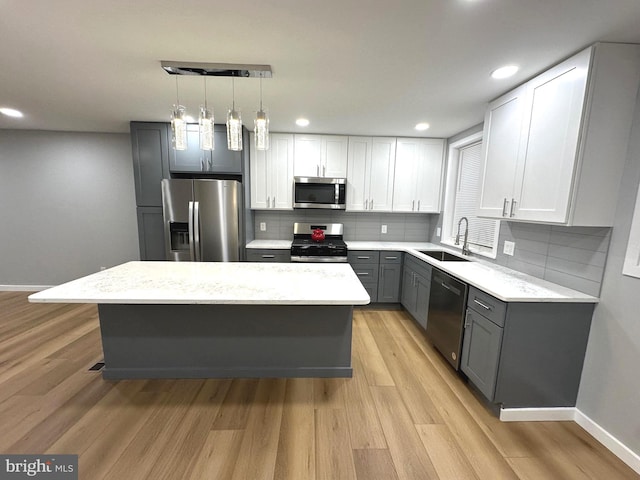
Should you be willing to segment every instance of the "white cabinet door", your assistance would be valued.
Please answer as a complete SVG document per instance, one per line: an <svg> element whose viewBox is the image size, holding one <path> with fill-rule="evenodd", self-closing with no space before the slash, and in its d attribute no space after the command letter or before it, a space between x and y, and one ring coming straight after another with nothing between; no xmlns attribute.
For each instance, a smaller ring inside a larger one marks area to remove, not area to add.
<svg viewBox="0 0 640 480"><path fill-rule="evenodd" d="M394 176L396 152L396 139L385 137L373 137L372 142L370 168L368 169L369 183L369 201L368 206L370 211L391 212L393 206Z"/></svg>
<svg viewBox="0 0 640 480"><path fill-rule="evenodd" d="M416 182L417 180L416 197L417 201L416 210L425 213L440 213L440 204L445 141L442 139L425 139L421 142L420 157L417 164Z"/></svg>
<svg viewBox="0 0 640 480"><path fill-rule="evenodd" d="M348 137L344 136L323 136L321 144L321 159L320 176L331 178L346 178L347 174L348 152Z"/></svg>
<svg viewBox="0 0 640 480"><path fill-rule="evenodd" d="M517 177L522 180L515 184L515 197L518 201L513 210L516 218L522 220L561 223L567 222L579 137L591 50L588 49L528 82L529 111L521 138Z"/></svg>
<svg viewBox="0 0 640 480"><path fill-rule="evenodd" d="M348 165L347 176L346 209L349 211L366 211L368 206L369 184L370 178L368 168L371 160L372 140L370 137L349 137L348 142Z"/></svg>
<svg viewBox="0 0 640 480"><path fill-rule="evenodd" d="M293 152L294 146L292 134L270 134L270 149L265 151L255 150L253 132L251 135L250 156L251 192L251 209L275 209L292 210L293 180Z"/></svg>
<svg viewBox="0 0 640 480"><path fill-rule="evenodd" d="M269 208L268 197L270 195L268 159L268 151L255 150L254 134L251 132L250 141L250 164L251 186L251 209L264 209Z"/></svg>
<svg viewBox="0 0 640 480"><path fill-rule="evenodd" d="M271 208L286 210L291 210L293 207L293 165L294 143L292 134L271 134L270 143L270 165L269 169L270 181Z"/></svg>
<svg viewBox="0 0 640 480"><path fill-rule="evenodd" d="M294 176L315 177L321 176L322 150L322 136L318 135L295 135L294 157Z"/></svg>
<svg viewBox="0 0 640 480"><path fill-rule="evenodd" d="M514 196L514 190L523 117L526 99L526 86L523 86L495 100L489 104L485 117L482 151L483 165L480 179L482 185L478 208L478 216L497 218L502 218L509 215L512 200Z"/></svg>
<svg viewBox="0 0 640 480"><path fill-rule="evenodd" d="M442 165L444 158L444 141L441 139L397 138L395 174L393 192L393 212L439 212L441 189Z"/></svg>

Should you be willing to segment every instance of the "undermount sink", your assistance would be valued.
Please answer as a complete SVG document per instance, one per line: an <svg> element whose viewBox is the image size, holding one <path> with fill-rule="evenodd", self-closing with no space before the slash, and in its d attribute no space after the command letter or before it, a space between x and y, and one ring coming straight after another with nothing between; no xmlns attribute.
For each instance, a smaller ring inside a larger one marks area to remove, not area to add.
<svg viewBox="0 0 640 480"><path fill-rule="evenodd" d="M455 255L445 251L430 250L428 251L420 251L418 252L429 256L440 261L464 261L462 262L468 261L468 259Z"/></svg>

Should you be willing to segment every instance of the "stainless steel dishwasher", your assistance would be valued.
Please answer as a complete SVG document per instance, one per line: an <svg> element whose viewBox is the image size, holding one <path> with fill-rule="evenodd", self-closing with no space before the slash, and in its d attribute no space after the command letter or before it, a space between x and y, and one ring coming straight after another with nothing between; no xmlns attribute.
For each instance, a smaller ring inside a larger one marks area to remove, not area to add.
<svg viewBox="0 0 640 480"><path fill-rule="evenodd" d="M457 370L459 369L463 332L464 315L467 299L468 285L449 275L434 268L432 274L426 333L433 344L444 356L447 361Z"/></svg>

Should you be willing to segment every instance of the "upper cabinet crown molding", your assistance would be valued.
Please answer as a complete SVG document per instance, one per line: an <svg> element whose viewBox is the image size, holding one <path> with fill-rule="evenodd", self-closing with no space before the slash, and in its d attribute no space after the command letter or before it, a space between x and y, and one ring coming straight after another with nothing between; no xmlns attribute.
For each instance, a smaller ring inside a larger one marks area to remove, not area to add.
<svg viewBox="0 0 640 480"><path fill-rule="evenodd" d="M574 226L612 226L619 188L626 157L630 127L633 117L640 76L640 45L599 43L582 51L490 103L485 116L483 147L482 187L478 207L478 216L513 220Z"/></svg>
<svg viewBox="0 0 640 480"><path fill-rule="evenodd" d="M313 177L346 178L347 174L347 165L348 137L337 135L317 135L309 134L307 135L295 134L294 137L295 146L294 151L294 176Z"/></svg>

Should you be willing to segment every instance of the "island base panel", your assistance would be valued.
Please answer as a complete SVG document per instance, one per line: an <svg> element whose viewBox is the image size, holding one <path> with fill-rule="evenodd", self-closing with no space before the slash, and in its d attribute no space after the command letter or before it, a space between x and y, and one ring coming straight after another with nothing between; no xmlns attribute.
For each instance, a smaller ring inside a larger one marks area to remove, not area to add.
<svg viewBox="0 0 640 480"><path fill-rule="evenodd" d="M189 378L330 377L351 377L352 306L268 305L181 305L99 304L99 314L105 365L103 372L104 379Z"/></svg>

